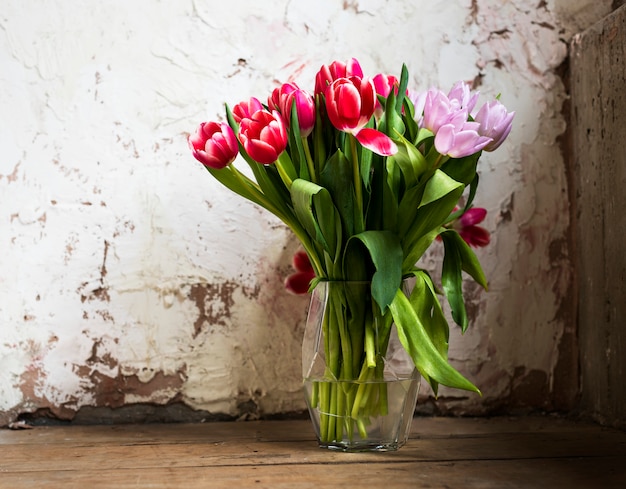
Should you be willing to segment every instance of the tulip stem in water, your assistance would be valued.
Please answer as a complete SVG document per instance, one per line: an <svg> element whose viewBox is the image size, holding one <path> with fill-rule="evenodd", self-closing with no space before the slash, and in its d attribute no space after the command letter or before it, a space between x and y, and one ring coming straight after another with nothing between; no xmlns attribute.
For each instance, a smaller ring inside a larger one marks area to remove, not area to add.
<svg viewBox="0 0 626 489"><path fill-rule="evenodd" d="M363 215L363 206L362 189L360 171L360 166L358 158L357 151L356 139L354 135L349 135L351 150L351 156L353 168L353 182L355 189L355 193L357 205L358 210L360 215Z"/></svg>

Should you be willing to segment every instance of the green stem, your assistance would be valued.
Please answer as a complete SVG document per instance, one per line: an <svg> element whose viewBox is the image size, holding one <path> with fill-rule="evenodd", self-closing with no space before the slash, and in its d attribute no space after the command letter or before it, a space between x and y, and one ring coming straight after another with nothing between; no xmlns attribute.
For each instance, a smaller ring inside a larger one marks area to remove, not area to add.
<svg viewBox="0 0 626 489"><path fill-rule="evenodd" d="M360 166L357 153L357 147L355 135L347 134L350 141L351 154L353 173L353 183L355 190L355 194L357 206L358 212L359 210L359 215L363 216L363 208L362 185L360 171Z"/></svg>
<svg viewBox="0 0 626 489"><path fill-rule="evenodd" d="M281 178L287 189L290 189L292 185L293 181L292 180L287 173L279 159L275 163L275 167L276 167Z"/></svg>
<svg viewBox="0 0 626 489"><path fill-rule="evenodd" d="M313 183L317 183L318 180L314 164L308 143L308 138L304 137L303 136L302 141L308 168L311 180Z"/></svg>

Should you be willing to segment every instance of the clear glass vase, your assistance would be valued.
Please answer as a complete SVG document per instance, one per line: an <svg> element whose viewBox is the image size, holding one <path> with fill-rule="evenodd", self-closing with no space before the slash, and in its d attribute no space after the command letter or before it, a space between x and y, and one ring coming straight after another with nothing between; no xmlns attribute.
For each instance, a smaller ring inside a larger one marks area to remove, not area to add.
<svg viewBox="0 0 626 489"><path fill-rule="evenodd" d="M302 350L304 392L311 419L321 447L346 451L395 451L407 442L420 384L420 376L411 359L400 343L390 313L383 314L370 296L370 282L344 282L322 281L313 289L307 320Z"/></svg>

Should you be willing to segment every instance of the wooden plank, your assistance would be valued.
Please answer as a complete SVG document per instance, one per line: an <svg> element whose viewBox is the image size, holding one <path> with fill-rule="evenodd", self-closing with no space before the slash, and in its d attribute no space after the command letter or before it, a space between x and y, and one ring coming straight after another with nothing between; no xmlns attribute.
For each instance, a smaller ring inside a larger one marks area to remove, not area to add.
<svg viewBox="0 0 626 489"><path fill-rule="evenodd" d="M429 488L536 489L540 488L561 489L593 488L612 489L623 489L625 480L623 470L626 459L622 458L584 459L572 458L482 461L377 463L373 462L337 464L333 465L311 464L295 467L288 465L267 465L204 467L161 467L146 469L84 470L51 471L32 473L3 473L0 478L0 487L15 489L67 489L132 488L215 489L239 487L243 488L292 489L354 488L359 486L392 488Z"/></svg>
<svg viewBox="0 0 626 489"><path fill-rule="evenodd" d="M626 233L626 192L626 153L624 146L626 114L626 7L625 5L588 30L574 37L571 47L571 74L572 132L574 163L573 174L576 199L574 203L576 212L575 239L577 250L577 265L582 387L582 406L600 421L617 426L626 427L626 384L623 377L626 372L626 331L623 326L626 321L626 255L623 244Z"/></svg>
<svg viewBox="0 0 626 489"><path fill-rule="evenodd" d="M577 423L550 417L533 417L514 419L422 418L413 424L412 438L400 451L388 453L340 453L319 449L311 435L309 421L288 421L170 425L82 426L39 427L22 431L0 431L0 488L91 487L232 487L236 483L238 487L331 487L319 481L331 481L333 486L355 487L355 481L364 480L368 485L383 484L387 487L549 487L553 488L600 487L621 487L626 481L626 433L587 423Z"/></svg>
<svg viewBox="0 0 626 489"><path fill-rule="evenodd" d="M470 437L412 440L398 452L377 454L361 453L342 453L319 449L314 442L264 442L233 440L218 442L144 445L140 444L81 446L72 445L61 448L57 446L39 446L35 452L31 446L13 447L9 450L4 450L0 464L0 472L72 471L78 464L82 470L110 470L169 467L173 468L190 467L247 466L279 464L283 465L310 464L335 464L364 462L435 461L493 460L578 457L607 457L620 456L626 459L626 443L622 434L607 434L603 436L583 437L574 433L554 435L538 435L530 433L487 435Z"/></svg>

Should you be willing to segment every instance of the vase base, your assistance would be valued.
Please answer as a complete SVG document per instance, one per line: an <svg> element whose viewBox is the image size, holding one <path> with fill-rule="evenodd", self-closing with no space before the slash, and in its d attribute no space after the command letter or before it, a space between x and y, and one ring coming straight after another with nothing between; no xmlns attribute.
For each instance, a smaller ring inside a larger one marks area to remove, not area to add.
<svg viewBox="0 0 626 489"><path fill-rule="evenodd" d="M389 452L396 451L406 443L395 442L397 443L379 443L375 442L369 443L365 442L361 443L333 443L319 442L319 448L349 453L368 452Z"/></svg>

